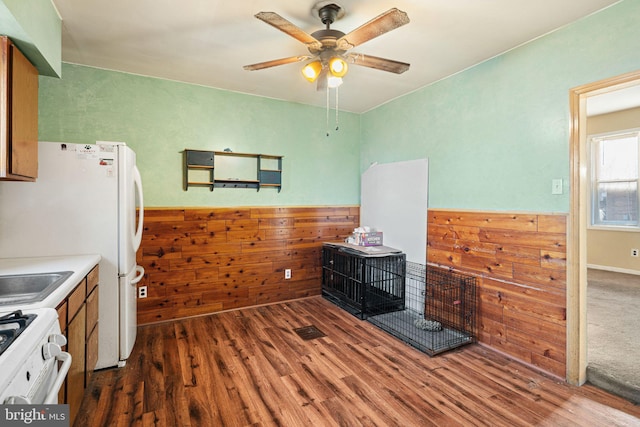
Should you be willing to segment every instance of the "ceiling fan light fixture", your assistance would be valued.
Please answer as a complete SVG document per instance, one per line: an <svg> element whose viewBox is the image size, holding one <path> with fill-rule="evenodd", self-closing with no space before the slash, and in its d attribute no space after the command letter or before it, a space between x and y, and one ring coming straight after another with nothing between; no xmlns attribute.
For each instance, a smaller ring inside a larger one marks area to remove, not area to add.
<svg viewBox="0 0 640 427"><path fill-rule="evenodd" d="M336 77L340 78L346 75L348 70L348 66L346 62L342 58L334 57L329 60L329 69L331 74Z"/></svg>
<svg viewBox="0 0 640 427"><path fill-rule="evenodd" d="M317 60L309 63L302 68L302 74L309 82L313 83L317 79L321 72L322 68L322 63Z"/></svg>
<svg viewBox="0 0 640 427"><path fill-rule="evenodd" d="M341 77L337 77L330 74L328 75L327 76L327 87L333 89L338 87L343 84L343 80Z"/></svg>

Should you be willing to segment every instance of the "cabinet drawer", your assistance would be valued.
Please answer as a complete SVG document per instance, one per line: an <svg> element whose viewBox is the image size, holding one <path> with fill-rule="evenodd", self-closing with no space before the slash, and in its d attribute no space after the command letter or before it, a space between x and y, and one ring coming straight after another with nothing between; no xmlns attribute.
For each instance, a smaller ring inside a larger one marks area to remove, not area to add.
<svg viewBox="0 0 640 427"><path fill-rule="evenodd" d="M78 285L68 298L68 321L71 322L74 318L79 309L81 308L85 301L86 297L86 277Z"/></svg>
<svg viewBox="0 0 640 427"><path fill-rule="evenodd" d="M100 267L96 266L89 273L86 278L87 282L87 295L91 293L96 286L98 285L99 281L99 268Z"/></svg>
<svg viewBox="0 0 640 427"><path fill-rule="evenodd" d="M86 304L87 306L87 317L86 336L88 340L98 322L99 310L99 293L98 288L95 288L87 298Z"/></svg>
<svg viewBox="0 0 640 427"><path fill-rule="evenodd" d="M62 333L66 336L67 321L67 315L68 307L67 300L65 300L58 306L57 310L58 316L58 320L60 327Z"/></svg>

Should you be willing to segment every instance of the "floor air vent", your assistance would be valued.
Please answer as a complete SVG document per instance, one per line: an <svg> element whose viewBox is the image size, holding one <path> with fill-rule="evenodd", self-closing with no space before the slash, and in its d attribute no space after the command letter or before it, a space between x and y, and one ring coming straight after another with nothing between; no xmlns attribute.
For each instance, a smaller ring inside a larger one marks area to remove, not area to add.
<svg viewBox="0 0 640 427"><path fill-rule="evenodd" d="M309 325L311 326L306 326L299 328L294 329L294 332L305 341L327 336L314 325Z"/></svg>

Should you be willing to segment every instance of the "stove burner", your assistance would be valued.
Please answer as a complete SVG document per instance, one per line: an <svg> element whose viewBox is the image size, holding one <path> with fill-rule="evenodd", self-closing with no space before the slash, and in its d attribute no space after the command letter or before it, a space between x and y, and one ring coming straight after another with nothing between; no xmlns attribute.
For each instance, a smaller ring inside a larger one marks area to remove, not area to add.
<svg viewBox="0 0 640 427"><path fill-rule="evenodd" d="M9 314L0 317L0 356L11 344L28 326L37 316L36 314L23 314L21 310L17 310Z"/></svg>

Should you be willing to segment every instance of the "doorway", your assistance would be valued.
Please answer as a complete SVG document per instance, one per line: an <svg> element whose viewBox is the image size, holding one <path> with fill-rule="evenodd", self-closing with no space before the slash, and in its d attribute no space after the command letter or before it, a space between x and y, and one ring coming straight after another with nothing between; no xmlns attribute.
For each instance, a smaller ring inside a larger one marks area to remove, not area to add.
<svg viewBox="0 0 640 427"><path fill-rule="evenodd" d="M588 202L589 180L587 173L588 158L586 142L587 98L621 90L640 85L640 71L630 73L581 86L570 90L571 135L570 140L570 170L571 188L567 246L567 381L572 384L580 385L586 382L588 361L587 354L587 247Z"/></svg>

